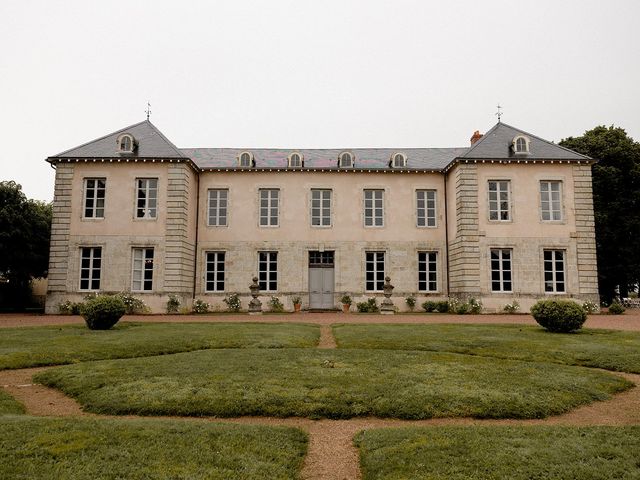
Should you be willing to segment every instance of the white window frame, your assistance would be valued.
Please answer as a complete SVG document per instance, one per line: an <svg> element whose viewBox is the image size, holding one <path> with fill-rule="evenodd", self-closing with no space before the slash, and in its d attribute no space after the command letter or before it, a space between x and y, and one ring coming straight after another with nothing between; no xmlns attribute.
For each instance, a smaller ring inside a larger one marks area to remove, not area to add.
<svg viewBox="0 0 640 480"><path fill-rule="evenodd" d="M288 160L288 167L291 168L302 168L304 165L304 158L301 152L293 152L289 155ZM294 156L298 157L299 164L293 165L293 161Z"/></svg>
<svg viewBox="0 0 640 480"><path fill-rule="evenodd" d="M260 227L269 228L279 227L280 207L280 189L276 188L260 188L258 192L258 203L259 225ZM263 204L263 200L267 203L266 208ZM275 215L272 214L275 208Z"/></svg>
<svg viewBox="0 0 640 480"><path fill-rule="evenodd" d="M213 188L208 189L207 198L207 226L216 227L228 227L229 205L229 189L225 188ZM211 205L215 195L215 206Z"/></svg>
<svg viewBox="0 0 640 480"><path fill-rule="evenodd" d="M544 294L567 294L566 254L566 250L549 248L551 249L543 249L543 276ZM558 254L560 254L560 260L562 263L562 270L558 270L555 265L558 261ZM547 253L551 253L551 260L546 259ZM551 279L547 282L547 274L551 275ZM561 282L563 286L561 291L558 286ZM562 280L558 279L559 274L562 274ZM551 289L547 289L547 285L551 285Z"/></svg>
<svg viewBox="0 0 640 480"><path fill-rule="evenodd" d="M261 292L276 292L278 289L278 251L258 251L258 274L260 289ZM272 275L271 274L275 272L275 280L271 279ZM275 262L275 269L271 268ZM266 289L262 287L266 285Z"/></svg>
<svg viewBox="0 0 640 480"><path fill-rule="evenodd" d="M311 204L310 209L311 227L316 228L328 228L332 227L333 201L333 192L331 189L315 188L311 188Z"/></svg>
<svg viewBox="0 0 640 480"><path fill-rule="evenodd" d="M143 178L136 178L135 183L136 194L135 205L135 218L139 220L153 220L157 219L158 201L158 178L148 177ZM144 206L140 208L140 203L141 199L144 202ZM151 200L153 200L154 206L152 207L149 206ZM144 214L145 215L139 216L140 210L143 210ZM144 191L144 196L141 198L140 193ZM140 182L143 182L143 187L140 186ZM155 182L155 186L152 187L152 182Z"/></svg>
<svg viewBox="0 0 640 480"><path fill-rule="evenodd" d="M365 292L382 292L383 288L386 268L386 251L365 251ZM368 288L369 278L371 275L374 288L370 289ZM382 272L378 268L378 264L381 258L383 266ZM368 268L372 265L372 269ZM369 260L370 257L373 260Z"/></svg>
<svg viewBox="0 0 640 480"><path fill-rule="evenodd" d="M364 228L381 228L385 226L385 211L384 204L385 190L383 189L368 188L363 190L363 210ZM370 200L371 206L366 206ZM378 201L380 206L375 206ZM366 198L369 196L370 194L370 198Z"/></svg>
<svg viewBox="0 0 640 480"><path fill-rule="evenodd" d="M491 248L489 257L490 267L490 288L492 293L512 293L514 280L513 277L513 249L509 248ZM494 282L499 283L499 288L497 290L494 286ZM497 268L494 268L494 261L497 262ZM494 260L494 253L496 253L498 258ZM508 270L505 266L505 262L508 262ZM494 273L497 273L497 279L494 279ZM510 288L505 288L507 281ZM508 258L505 258L505 254L508 254Z"/></svg>
<svg viewBox="0 0 640 480"><path fill-rule="evenodd" d="M438 292L438 253L435 251L418 251L418 291L421 292L431 293ZM424 274L425 280L420 280L421 274ZM426 288L420 288L423 282ZM423 261L420 256L425 256Z"/></svg>
<svg viewBox="0 0 640 480"><path fill-rule="evenodd" d="M83 219L105 219L106 197L106 184L107 182L105 177L89 177L84 178L83 187L83 209L82 211ZM92 213L90 216L87 216L87 202L92 199L93 205L90 209ZM93 195L89 197L89 182L94 182L94 187L92 187ZM99 189L104 191L102 198L98 198ZM98 185L98 181L102 181L104 186L100 188ZM103 204L99 208L97 204L100 199ZM98 217L98 210L102 210L102 215Z"/></svg>
<svg viewBox="0 0 640 480"><path fill-rule="evenodd" d="M354 168L355 164L355 156L350 152L345 152L347 151L340 153L338 161L338 164L339 168ZM345 158L349 156L349 165L345 165Z"/></svg>
<svg viewBox="0 0 640 480"><path fill-rule="evenodd" d="M237 158L238 166L242 168L251 168L254 164L254 157L252 153L248 151L244 151L239 154ZM243 164L242 160L244 155L248 156L248 164L244 165Z"/></svg>
<svg viewBox="0 0 640 480"><path fill-rule="evenodd" d="M507 179L487 180L487 197L489 216L488 218L490 222L512 222L511 201L511 181ZM506 210L502 205L505 200L507 205ZM492 184L496 184L496 190L492 190ZM503 194L506 194L506 200L502 199ZM505 211L507 218L502 218ZM495 213L496 218L492 218L492 213ZM495 193L495 199L493 199L491 195ZM506 190L503 189L504 185L502 184L506 184Z"/></svg>
<svg viewBox="0 0 640 480"><path fill-rule="evenodd" d="M563 197L563 185L561 180L540 180L540 206L541 220L544 222L563 222L563 217L562 199ZM557 193L552 190L553 185L558 185L557 196L557 200L553 200L553 194ZM542 186L547 186L545 191ZM545 218L545 214L549 217L550 218Z"/></svg>
<svg viewBox="0 0 640 480"><path fill-rule="evenodd" d="M154 263L155 252L153 247L134 247L132 250L131 292L152 292L154 287ZM150 273L150 278L147 278L147 273ZM149 251L151 254L150 258L148 255Z"/></svg>
<svg viewBox="0 0 640 480"><path fill-rule="evenodd" d="M98 246L82 246L80 249L80 259L79 290L82 291L99 291L101 286L101 274L103 261L102 254L102 247ZM89 261L89 267L83 267L83 261L86 257ZM88 288L82 288L83 279L88 282ZM97 268L94 265L94 260L99 260L100 264ZM98 284L97 288L93 288L93 282L97 280ZM86 278L83 278L84 274L83 272L87 272ZM85 250L88 254L85 258ZM100 255L95 255L97 251Z"/></svg>
<svg viewBox="0 0 640 480"><path fill-rule="evenodd" d="M204 258L205 266L204 270L205 274L204 282L205 292L224 292L226 284L226 251L207 251ZM211 274L213 279L213 280L208 279ZM208 288L211 283L214 288ZM220 265L222 265L222 269L219 269ZM222 279L220 280L220 274L222 275Z"/></svg>
<svg viewBox="0 0 640 480"><path fill-rule="evenodd" d="M513 141L512 142L514 154L526 154L530 153L530 139L525 136L521 135L514 137ZM519 150L518 145L520 141L524 142L524 149L520 149Z"/></svg>
<svg viewBox="0 0 640 480"><path fill-rule="evenodd" d="M407 164L407 158L405 154L401 152L397 152L392 155L391 160L391 166L394 168L406 168Z"/></svg>
<svg viewBox="0 0 640 480"><path fill-rule="evenodd" d="M431 189L418 189L416 192L416 226L419 228L437 228L437 190ZM433 206L429 206L430 202Z"/></svg>
<svg viewBox="0 0 640 480"><path fill-rule="evenodd" d="M117 139L117 148L118 152L123 153L133 153L135 146L135 140L131 134L121 134ZM129 142L129 148L125 148L123 144L126 138Z"/></svg>

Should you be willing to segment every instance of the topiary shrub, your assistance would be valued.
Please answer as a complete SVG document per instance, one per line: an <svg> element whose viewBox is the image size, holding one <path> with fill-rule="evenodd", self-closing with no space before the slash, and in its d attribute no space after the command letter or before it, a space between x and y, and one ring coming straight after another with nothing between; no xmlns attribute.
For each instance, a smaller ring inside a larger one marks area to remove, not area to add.
<svg viewBox="0 0 640 480"><path fill-rule="evenodd" d="M358 302L356 305L358 312L363 313L377 313L379 310L376 299L375 297L373 297L364 302Z"/></svg>
<svg viewBox="0 0 640 480"><path fill-rule="evenodd" d="M561 333L566 333L579 330L587 319L586 313L582 307L573 301L565 300L540 300L531 309L531 313L538 324L550 332Z"/></svg>
<svg viewBox="0 0 640 480"><path fill-rule="evenodd" d="M619 315L619 314L623 314L626 310L623 305L622 305L618 302L614 301L609 307L608 310L610 314Z"/></svg>
<svg viewBox="0 0 640 480"><path fill-rule="evenodd" d="M113 327L126 312L126 307L122 299L116 296L104 295L98 295L86 301L81 308L81 313L89 329L94 330L107 330Z"/></svg>
<svg viewBox="0 0 640 480"><path fill-rule="evenodd" d="M426 301L422 303L422 307L424 311L428 313L435 312L437 311L437 302L433 301Z"/></svg>

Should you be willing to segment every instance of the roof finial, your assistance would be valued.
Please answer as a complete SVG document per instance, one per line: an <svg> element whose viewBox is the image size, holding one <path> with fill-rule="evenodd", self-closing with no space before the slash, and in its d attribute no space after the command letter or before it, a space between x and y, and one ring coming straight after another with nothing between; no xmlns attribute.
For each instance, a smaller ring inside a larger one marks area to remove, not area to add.
<svg viewBox="0 0 640 480"><path fill-rule="evenodd" d="M501 110L502 108L498 103L497 108L497 113L494 115L496 115L498 119L498 123L502 122L501 121L502 112Z"/></svg>
<svg viewBox="0 0 640 480"><path fill-rule="evenodd" d="M151 112L150 105L149 101L148 103L147 101L147 109L145 111L147 119L147 121L149 121Z"/></svg>

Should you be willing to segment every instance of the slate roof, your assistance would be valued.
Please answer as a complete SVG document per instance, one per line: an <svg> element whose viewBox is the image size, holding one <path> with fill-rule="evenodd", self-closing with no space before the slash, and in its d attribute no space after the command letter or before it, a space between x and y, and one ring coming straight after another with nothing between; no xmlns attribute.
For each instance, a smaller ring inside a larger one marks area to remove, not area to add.
<svg viewBox="0 0 640 480"><path fill-rule="evenodd" d="M355 169L387 169L392 155L399 152L405 154L407 159L407 169L434 170L442 170L453 160L468 150L465 146L461 148L387 148L327 149L288 149L216 148L200 148L180 149L184 156L190 158L199 167L203 169L234 168L238 166L237 159L242 152L251 152L254 156L256 168L288 168L288 157L293 151L302 154L305 168L331 169L337 169L339 155L343 152L350 152L354 157Z"/></svg>
<svg viewBox="0 0 640 480"><path fill-rule="evenodd" d="M71 149L53 156L49 158L112 158L122 156L145 158L184 158L182 154L173 143L168 140L150 121L146 120L124 128L100 138ZM123 133L130 133L136 141L138 146L134 154L118 154L116 148L116 141L118 136Z"/></svg>
<svg viewBox="0 0 640 480"><path fill-rule="evenodd" d="M537 159L546 160L550 159L565 160L590 160L590 157L586 156L565 148L504 123L498 123L460 157L466 159L501 159L528 160ZM525 155L519 154L515 154L510 147L514 138L520 135L528 137L530 141L529 149L530 153Z"/></svg>
<svg viewBox="0 0 640 480"><path fill-rule="evenodd" d="M445 148L377 148L335 149L275 149L253 148L189 148L179 149L171 142L150 121L145 120L95 140L53 156L47 160L83 158L136 158L179 159L192 162L200 169L238 169L237 159L242 152L247 151L253 154L256 168L288 169L288 157L293 151L303 155L305 169L337 169L339 155L346 151L354 155L355 170L367 170L388 169L392 154L401 153L406 155L408 167L397 170L420 170L445 171L458 161L493 160L526 161L539 160L591 160L590 158L503 123L498 123L471 147ZM121 133L129 133L136 139L137 148L133 154L117 153L116 140ZM530 154L514 154L511 147L514 137L524 135L530 139Z"/></svg>

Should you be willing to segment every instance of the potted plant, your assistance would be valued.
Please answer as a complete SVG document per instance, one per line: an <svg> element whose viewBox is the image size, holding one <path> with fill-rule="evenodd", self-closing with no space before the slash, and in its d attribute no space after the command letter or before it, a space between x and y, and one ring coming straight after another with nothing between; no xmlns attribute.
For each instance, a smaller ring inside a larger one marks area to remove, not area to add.
<svg viewBox="0 0 640 480"><path fill-rule="evenodd" d="M291 300L293 304L295 313L300 312L301 306L301 297L299 296L293 296Z"/></svg>
<svg viewBox="0 0 640 480"><path fill-rule="evenodd" d="M344 294L340 300L343 305L343 312L345 313L349 313L352 302L352 298L347 294Z"/></svg>

